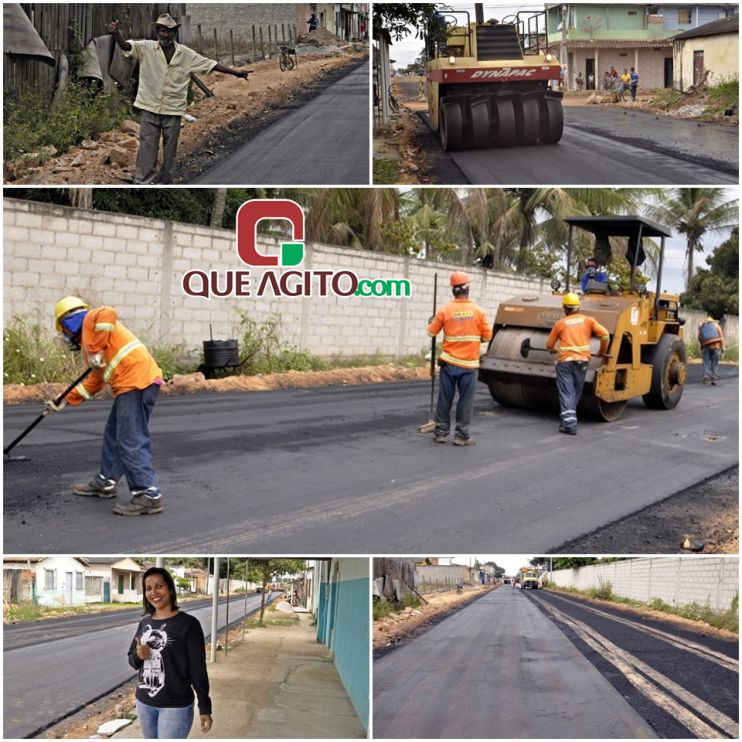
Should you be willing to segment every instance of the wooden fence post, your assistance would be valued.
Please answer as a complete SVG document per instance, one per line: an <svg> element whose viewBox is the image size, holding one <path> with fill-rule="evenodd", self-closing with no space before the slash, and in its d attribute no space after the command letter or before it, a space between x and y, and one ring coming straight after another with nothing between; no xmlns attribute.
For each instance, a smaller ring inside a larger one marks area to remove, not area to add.
<svg viewBox="0 0 742 742"><path fill-rule="evenodd" d="M220 62L219 53L217 30L218 29L214 28L214 32L215 54L215 58L218 64Z"/></svg>
<svg viewBox="0 0 742 742"><path fill-rule="evenodd" d="M256 55L257 54L256 47L256 32L255 27L256 26L252 25L252 61L255 62L257 58Z"/></svg>
<svg viewBox="0 0 742 742"><path fill-rule="evenodd" d="M264 42L263 31L262 27L263 26L259 27L259 33L261 52L261 59L265 59L265 51Z"/></svg>
<svg viewBox="0 0 742 742"><path fill-rule="evenodd" d="M272 39L271 28L269 24L268 27L268 53L269 57L271 56L273 51L272 44Z"/></svg>
<svg viewBox="0 0 742 742"><path fill-rule="evenodd" d="M231 63L234 68L235 65L235 54L234 49L233 30L234 29L230 28L230 47L231 59Z"/></svg>
<svg viewBox="0 0 742 742"><path fill-rule="evenodd" d="M198 48L199 54L203 55L203 48L202 31L201 26L199 23L197 26L198 40L199 46Z"/></svg>

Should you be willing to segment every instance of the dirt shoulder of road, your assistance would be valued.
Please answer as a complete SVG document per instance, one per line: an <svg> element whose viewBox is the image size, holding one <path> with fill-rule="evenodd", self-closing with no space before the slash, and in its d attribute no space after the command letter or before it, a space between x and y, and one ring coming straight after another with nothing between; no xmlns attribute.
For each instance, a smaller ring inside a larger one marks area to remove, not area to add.
<svg viewBox="0 0 742 742"><path fill-rule="evenodd" d="M461 595L453 591L442 592L424 596L428 603L423 603L417 608L406 608L398 613L392 613L373 623L373 648L374 658L380 657L397 647L422 633L453 613L500 586L480 586L466 589Z"/></svg>
<svg viewBox="0 0 742 742"><path fill-rule="evenodd" d="M357 64L368 56L368 44L349 44L335 39L334 44L320 47L299 45L298 65L292 71L280 72L277 58L251 62L244 58L235 59L235 67L254 70L247 81L218 72L203 76L203 80L215 95L209 98L197 88L195 101L188 107L186 115L196 120L183 119L178 146L177 170L183 169L197 152L202 159L209 153L209 147L228 127L267 116L273 109L301 96L308 88L337 70ZM60 156L48 160L38 167L24 167L19 159L5 164L4 181L16 185L46 184L74 185L119 184L132 182L138 145L139 125L133 121L126 121L119 130L102 133L97 140L87 140Z"/></svg>
<svg viewBox="0 0 742 742"><path fill-rule="evenodd" d="M709 97L706 91L695 91L684 94L671 106L664 105L658 102L657 96L660 91L656 90L639 91L633 103L627 93L627 100L623 102L614 102L612 92L600 89L595 91L571 92L564 95L563 102L564 107L576 107L596 105L603 107L624 110L640 110L650 112L660 117L695 120L727 126L739 127L739 115L737 110L732 116L726 116L722 113L709 114L707 108Z"/></svg>
<svg viewBox="0 0 742 742"><path fill-rule="evenodd" d="M260 374L253 376L232 376L221 379L205 379L201 372L181 376L177 375L170 381L163 385L161 390L164 395L184 395L205 392L219 393L261 391L300 388L314 388L430 379L428 367L412 368L386 364L385 365L306 372L292 371L274 374ZM65 390L66 384L43 383L29 386L16 384L5 385L3 389L3 400L5 405L12 405L41 402L55 397ZM110 390L106 389L99 397L110 396Z"/></svg>
<svg viewBox="0 0 742 742"><path fill-rule="evenodd" d="M561 590L556 586L552 586L543 589L547 592L552 592L569 596L583 602L599 607L609 607L628 614L659 621L664 621L685 629L707 636L711 636L723 639L735 640L739 638L738 634L728 630L714 627L703 621L689 619L684 617L646 607L635 606L609 600L603 600L573 593L566 590Z"/></svg>
<svg viewBox="0 0 742 742"><path fill-rule="evenodd" d="M739 467L736 466L615 522L559 546L551 551L560 554L613 554L670 553L739 554Z"/></svg>

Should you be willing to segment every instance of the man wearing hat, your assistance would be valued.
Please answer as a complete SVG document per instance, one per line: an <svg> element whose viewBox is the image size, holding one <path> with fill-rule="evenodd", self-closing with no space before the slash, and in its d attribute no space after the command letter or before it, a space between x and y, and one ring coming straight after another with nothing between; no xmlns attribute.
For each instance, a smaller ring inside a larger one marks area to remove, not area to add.
<svg viewBox="0 0 742 742"><path fill-rule="evenodd" d="M180 25L168 14L162 14L154 24L158 40L126 40L120 30L118 20L111 21L106 28L126 57L134 59L139 62L139 84L134 106L141 110L140 127L140 144L136 163L135 184L171 183L182 116L185 112L191 73L223 72L245 79L249 73L237 70L200 55L190 48L175 42L176 30ZM161 169L157 173L157 158L161 135L163 142L163 161Z"/></svg>
<svg viewBox="0 0 742 742"><path fill-rule="evenodd" d="M464 272L453 272L450 279L454 299L437 311L427 327L428 333L433 338L442 330L444 334L443 348L438 362L440 367L439 390L435 419L434 441L438 443L445 443L450 431L450 418L453 399L457 388L459 395L456 411L454 446L472 446L476 442L469 436L469 427L473 413L474 397L480 357L480 344L492 339L492 330L482 309L469 300L470 277Z"/></svg>
<svg viewBox="0 0 742 742"><path fill-rule="evenodd" d="M565 315L555 323L545 343L546 347L550 352L559 354L556 366L556 383L559 397L560 411L560 423L559 432L570 435L577 435L577 407L581 398L591 354L590 340L594 335L600 339L599 355L605 356L610 339L609 331L592 317L580 313L580 300L576 293L566 293L563 298L563 310Z"/></svg>

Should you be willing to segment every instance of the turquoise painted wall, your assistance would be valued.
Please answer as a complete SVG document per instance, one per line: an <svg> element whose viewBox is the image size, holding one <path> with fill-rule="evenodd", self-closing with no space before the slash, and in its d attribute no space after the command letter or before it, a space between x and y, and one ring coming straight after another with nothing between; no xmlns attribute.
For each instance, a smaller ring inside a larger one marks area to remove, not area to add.
<svg viewBox="0 0 742 742"><path fill-rule="evenodd" d="M319 595L317 621L317 628L316 637L318 641L324 644L328 644L328 627L330 618L328 609L329 593L329 584L322 582L319 589Z"/></svg>
<svg viewBox="0 0 742 742"><path fill-rule="evenodd" d="M363 724L368 730L369 718L369 652L370 618L369 599L370 583L368 578L340 581L336 586L337 607L334 640L335 663L342 681Z"/></svg>

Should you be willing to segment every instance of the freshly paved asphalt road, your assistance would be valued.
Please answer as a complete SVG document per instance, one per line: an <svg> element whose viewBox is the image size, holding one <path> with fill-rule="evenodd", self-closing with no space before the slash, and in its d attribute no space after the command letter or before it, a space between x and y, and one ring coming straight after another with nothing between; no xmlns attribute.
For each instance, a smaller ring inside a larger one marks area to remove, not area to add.
<svg viewBox="0 0 742 742"><path fill-rule="evenodd" d="M109 612L3 627L3 738L8 739L28 736L77 710L81 706L99 698L135 675L127 660L128 648L142 614L141 609ZM207 637L211 631L211 600L184 604L183 609L198 618ZM244 595L230 598L230 623L243 615L245 600ZM247 613L260 607L260 594L247 597ZM218 621L219 630L225 626L226 599L221 599Z"/></svg>
<svg viewBox="0 0 742 742"><path fill-rule="evenodd" d="M308 103L259 133L225 160L193 180L192 184L319 185L349 185L369 183L369 66L368 61L333 84Z"/></svg>
<svg viewBox="0 0 742 742"><path fill-rule="evenodd" d="M700 627L694 630L683 624L641 616L602 604L596 605L576 598L547 591L528 591L527 597L558 625L590 661L640 715L644 717L661 738L739 738L739 645L736 639L718 637Z"/></svg>
<svg viewBox="0 0 742 742"><path fill-rule="evenodd" d="M429 384L422 382L236 394L164 397L158 401L151 422L156 463L166 511L156 516L127 518L110 513L114 501L75 497L71 487L95 473L110 400L94 401L46 419L11 453L30 457L32 461L4 463L4 549L6 554L49 553L427 553L433 543L437 553L493 552L541 553L691 486L738 463L738 369L724 366L720 385L709 388L698 383L699 367L690 366L691 380L677 409L655 412L633 400L617 423L582 422L577 438L557 434L558 420L549 414L498 407L482 383L477 392L472 432L479 445L464 448L438 445L415 429L428 419ZM38 414L38 406L5 407L4 438L9 441ZM122 482L118 500L128 499Z"/></svg>
<svg viewBox="0 0 742 742"><path fill-rule="evenodd" d="M647 738L656 736L641 717L550 620L519 590L503 587L488 594L374 663L374 707L373 732L374 738Z"/></svg>

